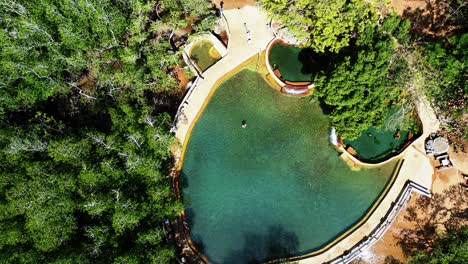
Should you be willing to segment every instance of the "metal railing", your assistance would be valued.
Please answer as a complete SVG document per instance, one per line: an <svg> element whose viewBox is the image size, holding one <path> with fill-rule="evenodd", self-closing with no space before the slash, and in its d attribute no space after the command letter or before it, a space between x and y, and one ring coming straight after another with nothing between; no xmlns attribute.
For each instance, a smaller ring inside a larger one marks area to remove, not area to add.
<svg viewBox="0 0 468 264"><path fill-rule="evenodd" d="M395 202L393 202L390 208L385 217L382 218L380 223L368 236L364 237L361 241L348 251L346 251L340 256L329 262L331 264L336 264L349 263L361 255L361 253L365 252L377 242L389 228L395 219L405 206L411 196L411 192L414 191L424 196L431 197L430 191L426 188L418 184L411 181L407 181L404 188L403 188Z"/></svg>

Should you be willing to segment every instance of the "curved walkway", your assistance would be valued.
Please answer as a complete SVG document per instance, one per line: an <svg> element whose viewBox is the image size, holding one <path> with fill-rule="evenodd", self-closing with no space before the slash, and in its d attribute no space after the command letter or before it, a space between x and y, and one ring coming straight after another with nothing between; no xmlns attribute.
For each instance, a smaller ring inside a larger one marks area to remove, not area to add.
<svg viewBox="0 0 468 264"><path fill-rule="evenodd" d="M188 98L183 101L183 108L180 112L175 124L175 131L176 137L181 143L185 143L186 137L190 129L192 122L195 120L198 113L207 99L216 81L245 61L265 49L267 45L274 37L268 26L269 21L266 14L260 11L257 7L248 6L241 9L226 10L223 12L227 23L229 38L227 51L227 55L204 72ZM251 39L248 43L246 28L251 32Z"/></svg>
<svg viewBox="0 0 468 264"><path fill-rule="evenodd" d="M176 137L185 147L192 127L204 105L209 99L210 92L218 80L237 67L245 61L264 50L274 37L268 26L268 20L267 15L256 7L247 6L241 9L226 10L224 13L227 24L229 36L228 54L214 65L203 73L203 78L198 78L197 82L182 103L174 127ZM438 127L437 119L427 101L421 98L417 106L423 126L423 134L404 151L399 157L405 160L395 181L386 195L371 215L357 229L342 240L329 248L325 248L312 256L303 256L297 258L304 258L299 263L321 263L328 262L341 256L360 242L365 237L370 235L376 229L392 207L393 202L397 201L399 195L408 182L415 182L427 190L431 189L433 169L430 161L424 153L424 139L432 132L436 131ZM246 28L251 32L252 39L248 44ZM179 170L182 164L179 159ZM183 149L180 159L183 159Z"/></svg>

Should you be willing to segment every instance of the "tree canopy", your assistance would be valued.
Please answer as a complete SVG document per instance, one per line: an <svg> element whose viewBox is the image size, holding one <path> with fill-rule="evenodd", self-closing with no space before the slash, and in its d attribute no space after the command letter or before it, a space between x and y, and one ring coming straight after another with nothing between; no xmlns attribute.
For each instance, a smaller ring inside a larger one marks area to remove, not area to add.
<svg viewBox="0 0 468 264"><path fill-rule="evenodd" d="M0 189L1 225L0 253L2 259L10 263L27 262L29 258L42 262L71 261L76 258L85 263L97 261L116 261L121 258L148 263L168 263L175 251L164 243L161 219L174 217L184 209L171 193L169 183L166 178L170 157L169 147L175 141L168 133L170 119L166 114L154 115L147 109L122 105L118 108L111 108L109 113L113 131L106 133L93 129L78 131L65 127L60 128L52 119L45 121L35 117L27 126L11 126L2 128L0 169L2 173Z"/></svg>
<svg viewBox="0 0 468 264"><path fill-rule="evenodd" d="M466 102L468 101L468 69L467 65L468 57L468 34L456 35L433 42L425 43L425 49L426 59L433 71L438 72L440 77L437 85L430 87L429 92L434 104L438 107L439 112L447 119L449 127L453 132L458 134L463 138L468 138L468 130L466 130L467 123L465 115L468 111L468 106Z"/></svg>
<svg viewBox="0 0 468 264"><path fill-rule="evenodd" d="M465 226L459 230L452 230L446 234L439 237L439 238L435 243L434 249L428 253L420 252L415 253L410 260L409 264L437 264L442 263L446 264L465 263L468 261L468 226Z"/></svg>
<svg viewBox="0 0 468 264"><path fill-rule="evenodd" d="M351 139L357 138L361 132L372 126L380 126L388 112L392 103L397 103L401 90L397 80L400 75L394 73L394 71L404 71L405 65L395 58L396 43L393 38L393 34L404 36L407 32L401 32L397 30L404 21L390 17L380 26L373 24L367 25L365 30L361 33L349 50L345 50L332 60L329 66L315 76L316 91L331 119L332 126L336 128L337 132L342 138Z"/></svg>
<svg viewBox="0 0 468 264"><path fill-rule="evenodd" d="M367 25L371 24L376 22L378 17L375 8L374 4L369 1L355 0L330 0L326 1L316 0L294 0L290 1L282 0L260 0L261 3L273 18L280 20L287 29L301 41L304 41L305 45L311 46L316 52L324 52L328 51L337 53L343 48L348 46L353 38L364 31Z"/></svg>
<svg viewBox="0 0 468 264"><path fill-rule="evenodd" d="M64 0L18 1L0 0L0 246L1 263L174 263L175 249L166 239L162 221L176 217L183 209L181 202L176 199L168 178L174 160L169 150L176 142L169 131L173 112L179 99L178 86L173 70L180 58L179 48L189 36L179 30L191 25L197 32L213 25L214 12L209 1L151 0L122 1L118 0Z"/></svg>

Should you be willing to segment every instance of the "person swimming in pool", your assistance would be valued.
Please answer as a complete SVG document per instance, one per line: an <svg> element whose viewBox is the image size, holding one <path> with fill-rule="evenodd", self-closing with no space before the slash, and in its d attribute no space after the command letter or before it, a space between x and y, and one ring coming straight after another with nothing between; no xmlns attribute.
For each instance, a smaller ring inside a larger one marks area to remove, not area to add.
<svg viewBox="0 0 468 264"><path fill-rule="evenodd" d="M245 120L243 120L242 123L241 127L244 128L248 127L247 126L247 124Z"/></svg>

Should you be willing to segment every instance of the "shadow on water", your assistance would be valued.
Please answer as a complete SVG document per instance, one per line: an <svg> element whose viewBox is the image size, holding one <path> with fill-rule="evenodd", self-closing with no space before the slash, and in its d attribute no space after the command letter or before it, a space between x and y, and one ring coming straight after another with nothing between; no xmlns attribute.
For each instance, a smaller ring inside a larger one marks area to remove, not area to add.
<svg viewBox="0 0 468 264"><path fill-rule="evenodd" d="M212 262L215 263L223 264L246 263L251 264L258 263L262 263L267 261L274 260L291 256L297 253L299 245L298 237L295 233L287 231L282 225L275 225L269 227L265 233L248 233L244 234L244 244L242 249L233 251L230 255L220 262Z"/></svg>
<svg viewBox="0 0 468 264"><path fill-rule="evenodd" d="M185 214L185 218L189 227L193 227L194 223L194 219L195 215L194 210L191 208L185 208L184 213Z"/></svg>
<svg viewBox="0 0 468 264"><path fill-rule="evenodd" d="M180 172L179 179L179 189L182 190L188 188L188 178L186 174L185 174L183 170Z"/></svg>
<svg viewBox="0 0 468 264"><path fill-rule="evenodd" d="M317 73L320 71L325 69L328 65L330 60L328 55L326 54L314 52L312 48L302 48L298 54L298 59L301 63L302 64L301 73L304 74L310 74Z"/></svg>

